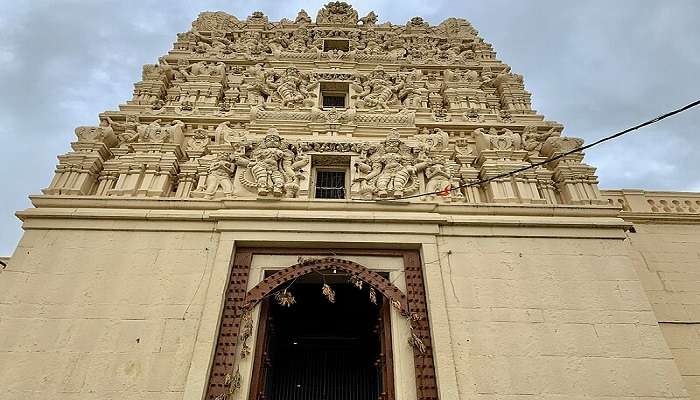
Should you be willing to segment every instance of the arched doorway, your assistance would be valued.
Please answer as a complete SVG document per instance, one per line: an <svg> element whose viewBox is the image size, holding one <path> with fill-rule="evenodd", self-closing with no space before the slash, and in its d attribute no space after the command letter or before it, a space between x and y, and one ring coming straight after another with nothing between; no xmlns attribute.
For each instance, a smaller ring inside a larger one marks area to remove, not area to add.
<svg viewBox="0 0 700 400"><path fill-rule="evenodd" d="M418 252L413 250L333 249L334 257L308 257L289 267L269 274L251 290L247 290L253 256L276 256L328 254L328 249L238 248L232 260L231 273L206 398L210 400L225 400L237 398L262 399L272 400L277 394L267 391L265 384L275 381L264 367L275 361L272 352L277 351L277 368L285 368L279 362L279 356L291 353L280 352L269 346L271 340L279 345L280 336L289 348L293 344L295 335L310 333L290 330L288 322L270 310L274 298L292 283L298 288L292 293L300 299L311 296L316 303L305 301L308 310L297 310L303 318L309 319L309 309L320 308L320 274L343 276L344 287L338 282L331 281L331 286L338 290L336 294L351 302L354 310L362 302L358 313L365 322L363 330L355 331L341 326L334 336L337 340L338 332L351 336L369 350L369 356L364 357L365 363L371 356L380 375L375 384L370 382L368 393L375 389L379 399L391 399L393 394L388 388L393 384L393 374L384 367L391 367L392 335L388 327L389 317L403 319L395 328L405 338L394 342L394 349L403 354L401 359L406 360L406 350L413 354L412 366L415 370L415 393L420 400L438 400L422 267ZM385 277L359 264L340 258L346 256L397 257L402 260L406 291L402 292ZM373 290L378 300L373 313L360 311L368 304L369 287ZM248 339L253 336L252 310L259 324L254 349L249 348ZM348 285L349 276L364 284L364 293ZM369 344L367 327L370 322L374 324L371 332L378 345L373 348ZM278 325L287 324L286 328L277 330L277 337L264 330L275 328L275 319ZM245 357L246 378L242 378L237 363ZM333 309L339 315L349 315L342 307ZM318 335L320 327L309 324L309 329ZM240 393L242 379L247 392ZM313 398L324 398L316 391ZM406 337L413 349L399 346L407 346ZM252 378L247 380L253 363ZM300 357L291 355L292 362ZM257 266L258 273L266 269ZM335 343L334 351L341 350ZM258 310L263 317L257 319ZM295 321L293 315L286 320ZM407 368L403 361L400 368ZM319 375L308 374L307 378ZM295 379L305 378L297 375Z"/></svg>
<svg viewBox="0 0 700 400"><path fill-rule="evenodd" d="M320 258L303 261L284 270L273 273L248 292L246 298L252 303L261 303L261 315L258 330L249 399L284 400L326 399L343 400L394 400L394 385L390 310L391 304L403 314L408 315L405 295L384 276L351 261L334 258Z"/></svg>

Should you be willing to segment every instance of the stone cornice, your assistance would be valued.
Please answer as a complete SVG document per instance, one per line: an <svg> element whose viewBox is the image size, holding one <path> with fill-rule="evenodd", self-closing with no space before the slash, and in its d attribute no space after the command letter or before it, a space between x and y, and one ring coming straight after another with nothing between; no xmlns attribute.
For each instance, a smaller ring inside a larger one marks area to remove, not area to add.
<svg viewBox="0 0 700 400"><path fill-rule="evenodd" d="M170 231L270 231L325 232L405 234L463 236L553 237L600 238L625 239L624 232L631 224L618 217L618 209L606 206L547 206L498 204L448 205L422 203L285 200L277 201L255 200L192 200L124 199L53 196L44 195L31 197L35 207L17 213L25 229L145 230Z"/></svg>
<svg viewBox="0 0 700 400"><path fill-rule="evenodd" d="M32 204L38 209L73 209L126 210L130 209L143 210L190 211L244 210L249 211L262 210L331 211L366 212L423 213L433 213L444 215L542 216L547 217L616 217L620 210L614 206L598 205L550 205L481 203L477 204L452 203L446 204L408 202L404 201L325 200L302 199L226 199L214 200L163 198L120 198L93 196L65 196L35 195L30 197ZM18 213L20 217L33 209L29 209Z"/></svg>

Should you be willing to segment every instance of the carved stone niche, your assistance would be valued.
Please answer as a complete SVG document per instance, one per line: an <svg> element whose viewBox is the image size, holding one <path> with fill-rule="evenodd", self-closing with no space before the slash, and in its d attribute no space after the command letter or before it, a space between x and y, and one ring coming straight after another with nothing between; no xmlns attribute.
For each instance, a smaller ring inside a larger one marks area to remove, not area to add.
<svg viewBox="0 0 700 400"><path fill-rule="evenodd" d="M595 173L595 168L583 163L584 153L576 152L562 157L549 163L549 167L554 170L553 178L559 190L562 201L566 204L607 204L606 200L602 198ZM542 147L541 153L548 158L556 157L583 146L583 139L571 137L549 137Z"/></svg>
<svg viewBox="0 0 700 400"><path fill-rule="evenodd" d="M480 171L480 179L489 179L521 168L530 165L525 159L527 155L527 151L522 150L522 142L519 135L507 129L498 130L492 127L487 134L482 127L474 131L477 150L479 154L477 161ZM519 203L545 203L546 201L539 193L537 183L537 173L533 170L527 170L512 176L505 176L494 179L485 184L485 191L490 202Z"/></svg>

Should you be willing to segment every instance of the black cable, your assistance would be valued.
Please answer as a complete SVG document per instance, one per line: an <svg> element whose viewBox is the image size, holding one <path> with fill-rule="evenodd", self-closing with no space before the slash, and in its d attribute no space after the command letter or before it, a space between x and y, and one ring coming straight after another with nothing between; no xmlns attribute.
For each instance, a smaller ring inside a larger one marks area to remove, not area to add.
<svg viewBox="0 0 700 400"><path fill-rule="evenodd" d="M699 105L700 105L700 99L687 105L637 125L601 139L587 145L581 146L542 161L485 179L481 179L472 183L455 186L450 188L448 192L483 184L498 179L514 175L521 172L549 163L574 153L580 152L638 129L650 125ZM372 201L392 201L408 199L431 195L435 195L447 192L447 189L436 191L392 198L376 199Z"/></svg>

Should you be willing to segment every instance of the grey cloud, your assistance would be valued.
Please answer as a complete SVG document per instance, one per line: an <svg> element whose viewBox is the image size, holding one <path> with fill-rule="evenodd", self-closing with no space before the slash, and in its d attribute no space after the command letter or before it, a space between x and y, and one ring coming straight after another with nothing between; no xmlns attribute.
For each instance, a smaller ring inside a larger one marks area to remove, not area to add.
<svg viewBox="0 0 700 400"><path fill-rule="evenodd" d="M583 137L589 142L700 97L700 52L696 43L700 35L700 2L689 0L666 1L636 0L569 2L551 0L511 1L409 1L353 1L360 15L375 9L381 20L402 24L418 14L434 24L452 16L467 18L488 42L492 43L500 59L511 65L514 71L524 75L527 88L533 95L533 106L548 119L565 124L565 134ZM154 62L171 48L178 32L185 31L201 10L223 10L243 19L254 10L262 10L272 19L293 18L302 7L313 17L324 1L281 2L272 0L254 2L222 1L106 1L73 0L9 2L0 3L0 85L4 92L0 99L0 127L3 194L0 206L0 255L11 253L20 234L19 223L11 213L29 206L26 196L48 185L58 154L68 151L74 126L96 124L98 112L115 108L130 97L133 83L140 79L141 65ZM586 161L597 167L603 188L635 188L673 190L700 190L698 151L700 110L693 110L622 139L590 150Z"/></svg>

